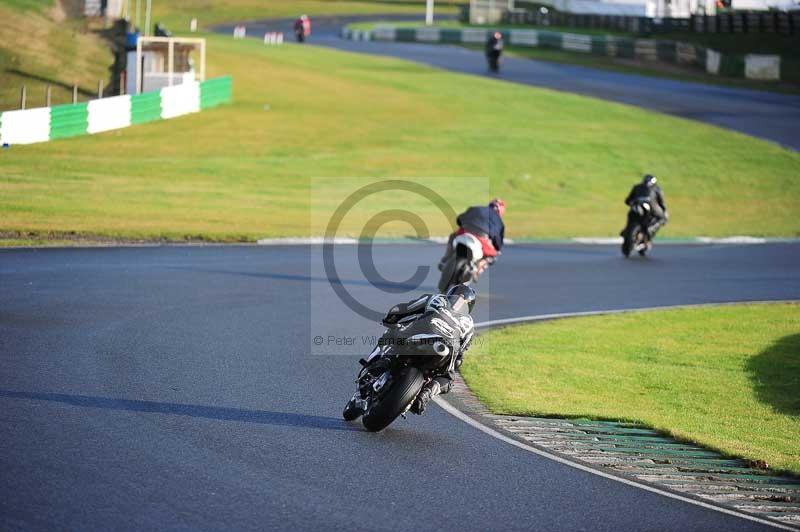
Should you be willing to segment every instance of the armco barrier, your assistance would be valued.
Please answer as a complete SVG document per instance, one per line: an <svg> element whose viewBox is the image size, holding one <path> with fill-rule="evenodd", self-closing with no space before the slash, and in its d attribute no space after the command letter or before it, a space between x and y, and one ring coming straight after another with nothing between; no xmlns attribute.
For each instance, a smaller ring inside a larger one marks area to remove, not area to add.
<svg viewBox="0 0 800 532"><path fill-rule="evenodd" d="M713 74L763 80L780 80L780 56L750 54L743 57L721 54L713 50L686 43L653 39L636 39L606 35L594 35L523 29L501 30L505 41L514 46L546 48L632 59L638 59L693 66ZM370 30L360 30L347 27L342 30L342 38L354 40L400 41L406 42L484 44L490 30L478 28L393 27L386 25L379 25Z"/></svg>
<svg viewBox="0 0 800 532"><path fill-rule="evenodd" d="M0 114L0 144L27 144L103 132L162 119L169 119L227 103L232 100L232 79L228 76L205 81L172 86L156 91L135 95L128 95L92 100L86 103L72 104L26 110L10 111Z"/></svg>

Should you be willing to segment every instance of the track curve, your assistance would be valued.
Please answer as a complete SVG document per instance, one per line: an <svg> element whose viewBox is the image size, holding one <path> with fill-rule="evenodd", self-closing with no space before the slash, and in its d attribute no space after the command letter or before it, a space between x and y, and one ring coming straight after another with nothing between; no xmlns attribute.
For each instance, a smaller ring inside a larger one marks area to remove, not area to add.
<svg viewBox="0 0 800 532"><path fill-rule="evenodd" d="M344 349L348 356L311 356L310 338L318 333L380 334L380 328L344 310L325 279L317 274L316 251L308 247L210 247L0 250L0 448L0 529L49 530L190 529L195 530L288 528L338 530L368 529L561 530L761 530L760 525L593 476L510 447L456 420L437 408L374 435L338 418L350 392L360 347ZM622 261L615 246L514 245L481 284L478 321L530 314L686 303L800 298L800 244L769 244L760 246L658 245L651 260ZM419 264L435 264L440 247L387 245L374 248L383 276L399 280ZM387 294L360 277L357 260L344 254L338 267L344 283L354 296L387 307L406 295ZM657 280L651 289L630 291L631 279ZM420 290L434 288L433 271Z"/></svg>
<svg viewBox="0 0 800 532"><path fill-rule="evenodd" d="M312 38L308 43L345 51L395 57L453 71L475 75L497 77L502 80L574 93L631 105L663 113L707 123L778 143L795 150L800 150L800 96L726 87L614 72L577 66L510 57L505 57L501 75L487 74L485 60L481 52L456 46L434 44L350 41L339 38L341 27L350 23L372 20L401 21L423 21L418 17L403 15L369 15L365 16L348 16L314 17ZM292 19L277 19L244 22L250 36L261 37L268 31L282 31L291 37ZM214 29L222 33L230 33L234 25L221 25Z"/></svg>

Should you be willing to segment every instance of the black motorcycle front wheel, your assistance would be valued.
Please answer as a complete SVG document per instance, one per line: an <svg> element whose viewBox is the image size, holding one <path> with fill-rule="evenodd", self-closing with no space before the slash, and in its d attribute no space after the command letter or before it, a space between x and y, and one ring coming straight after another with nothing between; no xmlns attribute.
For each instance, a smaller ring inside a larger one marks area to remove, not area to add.
<svg viewBox="0 0 800 532"><path fill-rule="evenodd" d="M386 392L370 406L368 411L363 415L362 422L364 427L371 432L381 431L394 421L409 405L416 397L424 385L424 378L422 373L419 369L412 367L404 367L394 378L390 385L390 389Z"/></svg>
<svg viewBox="0 0 800 532"><path fill-rule="evenodd" d="M623 255L628 259L637 239L637 226L630 226L626 228L623 234L623 241L621 250Z"/></svg>
<svg viewBox="0 0 800 532"><path fill-rule="evenodd" d="M348 421L352 421L358 418L362 413L361 408L357 407L353 398L346 404L342 415L344 420Z"/></svg>

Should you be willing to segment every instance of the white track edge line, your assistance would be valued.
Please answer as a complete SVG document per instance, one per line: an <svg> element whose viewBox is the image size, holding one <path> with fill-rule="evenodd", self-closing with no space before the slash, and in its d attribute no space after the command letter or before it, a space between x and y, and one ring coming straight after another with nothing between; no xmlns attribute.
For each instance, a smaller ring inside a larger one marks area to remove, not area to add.
<svg viewBox="0 0 800 532"><path fill-rule="evenodd" d="M435 397L434 401L449 414L492 437L521 449L573 468L670 498L726 514L784 530L797 531L797 528L786 525L727 508L697 500L651 486L626 478L607 473L525 444L507 436L473 419L439 397Z"/></svg>
<svg viewBox="0 0 800 532"><path fill-rule="evenodd" d="M544 314L492 320L473 324L476 329L481 329L499 326L538 322L567 318L643 312L710 307L729 306L747 304L773 304L798 302L798 299L755 300L731 301L712 303L681 304L621 309L614 309Z"/></svg>
<svg viewBox="0 0 800 532"><path fill-rule="evenodd" d="M783 530L796 531L797 528L724 507L690 498L620 476L605 472L562 457L523 443L503 434L496 430L477 421L448 403L439 396L432 399L446 412L473 427L499 440L519 448L576 469L677 500ZM476 323L475 328L485 328L489 327L576 317L628 313L687 308L723 306L742 304L759 304L796 302L796 298L782 300L765 300L673 305L657 307L650 307L547 314L495 320Z"/></svg>

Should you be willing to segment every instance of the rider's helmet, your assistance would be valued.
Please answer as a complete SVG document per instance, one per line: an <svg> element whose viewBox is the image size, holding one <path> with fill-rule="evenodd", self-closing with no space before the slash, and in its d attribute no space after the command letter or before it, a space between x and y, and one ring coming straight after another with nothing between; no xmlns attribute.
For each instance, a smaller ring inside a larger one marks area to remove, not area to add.
<svg viewBox="0 0 800 532"><path fill-rule="evenodd" d="M646 174L643 178L641 183L649 187L653 187L657 182L657 178L654 176L650 174Z"/></svg>
<svg viewBox="0 0 800 532"><path fill-rule="evenodd" d="M505 202L499 198L495 198L489 203L489 207L494 208L501 217L504 216L505 210Z"/></svg>
<svg viewBox="0 0 800 532"><path fill-rule="evenodd" d="M449 289L446 294L447 299L451 307L457 312L472 312L476 299L476 292L470 287L464 284L458 284ZM465 309L465 305L469 308Z"/></svg>

